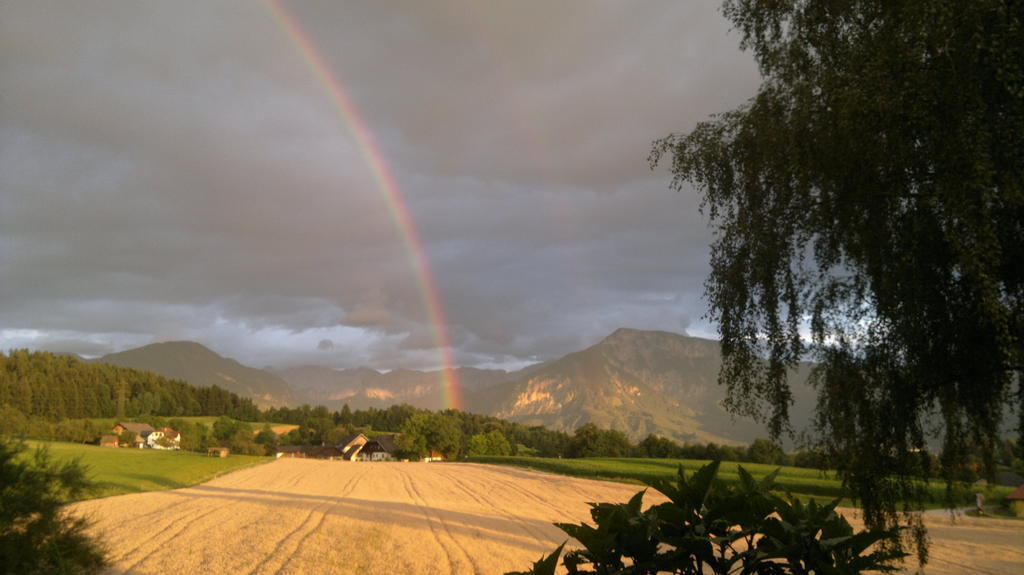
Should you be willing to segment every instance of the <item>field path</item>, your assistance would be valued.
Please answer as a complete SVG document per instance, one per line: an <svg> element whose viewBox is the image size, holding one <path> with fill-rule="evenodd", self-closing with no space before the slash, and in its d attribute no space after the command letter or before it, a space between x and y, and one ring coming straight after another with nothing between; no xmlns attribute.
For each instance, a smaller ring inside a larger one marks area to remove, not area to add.
<svg viewBox="0 0 1024 575"><path fill-rule="evenodd" d="M108 543L114 563L109 575L166 575L202 573L256 575L315 574L393 574L486 575L524 569L566 538L552 522L589 519L588 501L625 501L638 490L637 486L572 478L512 468L460 463L358 463L287 459L235 472L192 488L113 497L77 503L73 509L93 519L95 532ZM933 533L933 561L925 573L973 573L990 574L1024 572L1024 522L960 518L951 527L948 517L927 517Z"/></svg>

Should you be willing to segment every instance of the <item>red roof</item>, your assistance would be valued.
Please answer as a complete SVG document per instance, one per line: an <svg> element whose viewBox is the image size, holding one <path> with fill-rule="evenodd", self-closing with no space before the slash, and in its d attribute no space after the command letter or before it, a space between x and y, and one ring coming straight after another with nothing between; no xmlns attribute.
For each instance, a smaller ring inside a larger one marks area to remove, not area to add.
<svg viewBox="0 0 1024 575"><path fill-rule="evenodd" d="M174 439L179 437L179 433L171 428L164 427L157 429L164 434L164 436Z"/></svg>
<svg viewBox="0 0 1024 575"><path fill-rule="evenodd" d="M1014 491L1009 494L1004 498L1007 500L1024 500L1024 485L1021 485Z"/></svg>

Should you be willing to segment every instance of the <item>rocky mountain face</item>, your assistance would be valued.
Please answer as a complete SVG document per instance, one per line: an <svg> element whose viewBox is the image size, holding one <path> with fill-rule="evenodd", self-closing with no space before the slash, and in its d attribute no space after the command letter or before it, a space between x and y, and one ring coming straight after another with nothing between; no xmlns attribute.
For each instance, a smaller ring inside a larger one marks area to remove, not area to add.
<svg viewBox="0 0 1024 575"><path fill-rule="evenodd" d="M720 406L726 391L716 383L722 356L718 342L663 332L620 329L599 343L582 351L570 354L510 383L499 386L493 390L488 412L502 418L569 431L589 422L623 431L636 441L652 432L681 441L700 442L747 442L766 435L764 426L749 419L734 418ZM793 421L805 421L813 404L813 392L804 385L808 369L805 365L791 377L796 401L792 414Z"/></svg>
<svg viewBox="0 0 1024 575"><path fill-rule="evenodd" d="M148 371L168 378L182 380L194 386L205 387L215 385L243 396L251 397L258 406L268 406L291 405L297 403L297 398L288 383L272 373L243 365L232 359L224 357L196 342L179 341L153 344L117 353L106 355L95 361Z"/></svg>

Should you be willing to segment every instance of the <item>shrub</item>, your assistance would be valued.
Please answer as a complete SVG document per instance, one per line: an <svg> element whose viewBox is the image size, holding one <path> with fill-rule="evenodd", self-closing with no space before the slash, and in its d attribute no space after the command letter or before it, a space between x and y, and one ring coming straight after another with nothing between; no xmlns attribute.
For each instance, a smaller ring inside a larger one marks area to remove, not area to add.
<svg viewBox="0 0 1024 575"><path fill-rule="evenodd" d="M138 435L136 432L126 429L119 434L119 442L121 446L135 447L135 441Z"/></svg>
<svg viewBox="0 0 1024 575"><path fill-rule="evenodd" d="M659 481L651 485L670 501L642 510L643 490L625 504L593 503L591 513L594 524L555 524L583 545L582 549L569 550L561 560L570 575L652 575L660 573L683 574L729 574L800 575L811 573L855 574L870 570L895 571L894 562L906 555L894 548L899 536L898 530L874 529L855 533L847 520L834 511L839 499L821 507L812 500L808 506L791 496L781 497L773 493L775 472L759 482L739 466L739 484L730 486L716 481L719 461L704 466L688 479L681 466L676 482ZM535 563L530 571L506 575L553 575L564 545Z"/></svg>
<svg viewBox="0 0 1024 575"><path fill-rule="evenodd" d="M0 438L0 559L0 572L23 575L47 574L68 575L81 575L99 572L106 562L104 549L84 532L88 524L84 519L71 516L65 512L61 504L79 496L91 486L85 478L85 469L76 461L54 463L45 449L39 448L30 457L22 453L26 448L25 444Z"/></svg>
<svg viewBox="0 0 1024 575"><path fill-rule="evenodd" d="M511 454L511 447L505 436L499 430L492 430L485 433L479 433L472 436L469 441L467 449L467 455L471 457L492 455L497 456L507 456Z"/></svg>

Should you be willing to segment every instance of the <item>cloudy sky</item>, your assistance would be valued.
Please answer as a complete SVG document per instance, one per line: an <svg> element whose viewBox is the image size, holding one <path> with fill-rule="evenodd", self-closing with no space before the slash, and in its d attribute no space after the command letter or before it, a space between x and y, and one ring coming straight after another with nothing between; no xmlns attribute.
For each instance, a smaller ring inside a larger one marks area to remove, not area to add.
<svg viewBox="0 0 1024 575"><path fill-rule="evenodd" d="M670 192L668 171L646 165L651 141L743 103L757 89L757 70L712 1L554 2L353 2L282 0L277 10L266 2L62 2L11 0L0 3L0 348L50 349L93 356L159 341L192 339L252 366L318 364L336 367L437 368L436 333L408 245L352 127L285 22L289 16L347 95L387 164L418 234L443 307L455 361L461 365L516 367L584 348L621 326L715 336L704 316L703 286L711 234L692 194Z"/></svg>

